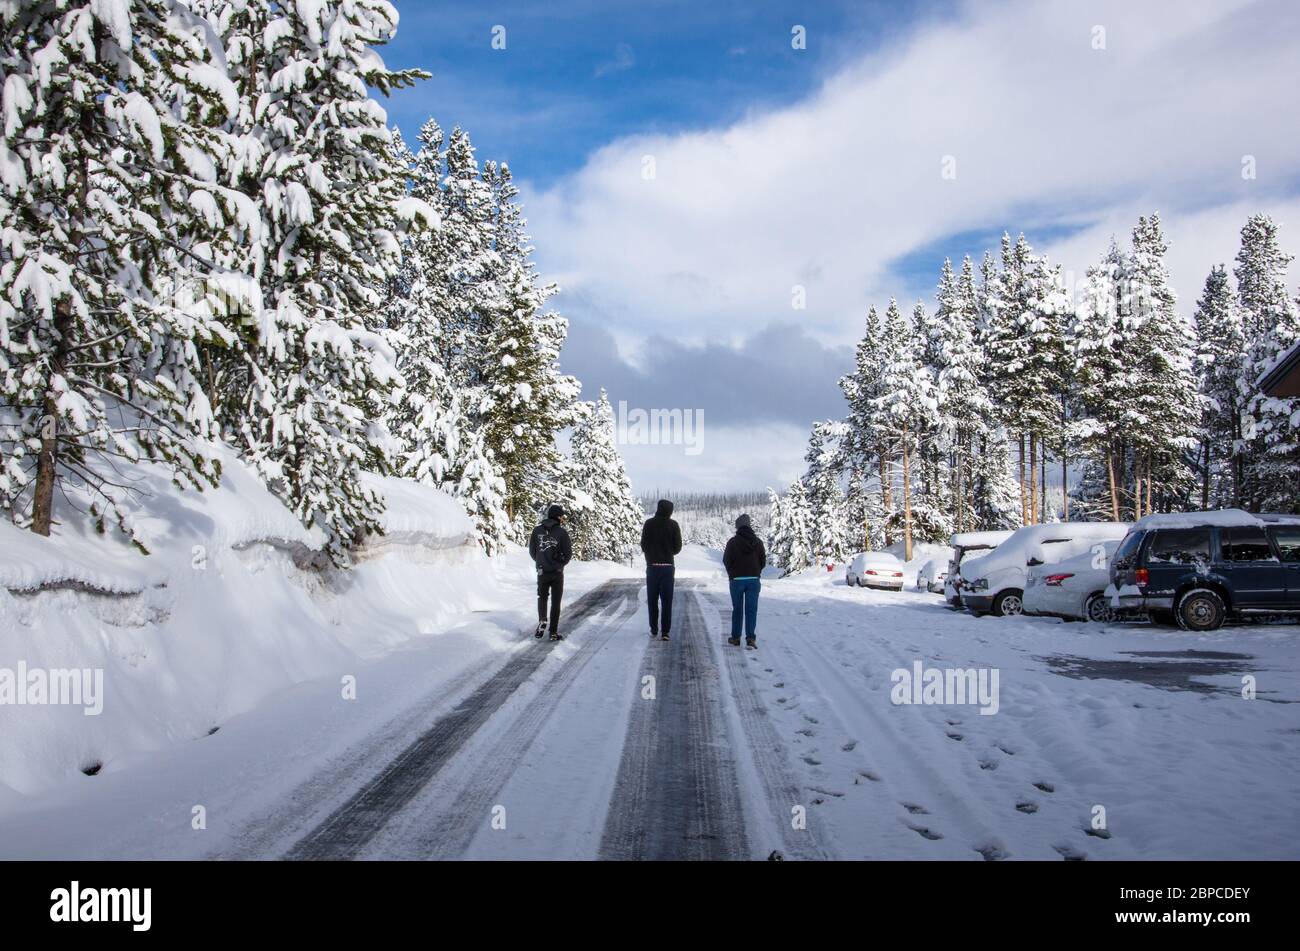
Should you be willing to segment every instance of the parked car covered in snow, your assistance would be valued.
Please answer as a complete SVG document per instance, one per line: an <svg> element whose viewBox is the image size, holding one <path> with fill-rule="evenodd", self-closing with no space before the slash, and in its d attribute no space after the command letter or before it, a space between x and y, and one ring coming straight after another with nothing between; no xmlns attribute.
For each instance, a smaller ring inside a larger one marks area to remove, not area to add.
<svg viewBox="0 0 1300 951"><path fill-rule="evenodd" d="M1253 514L1236 509L1207 512L1151 515L1138 521L1122 542L1112 560L1110 596L1114 607L1139 611L1160 624L1175 621L1187 631L1213 631L1231 617L1285 614L1300 614L1300 515Z"/></svg>
<svg viewBox="0 0 1300 951"><path fill-rule="evenodd" d="M1110 581L1110 561L1120 544L1119 540L1107 540L1083 553L1053 564L1036 565L1027 570L1023 600L1023 612L1028 615L1057 617L1069 620L1104 622L1114 619L1116 613L1105 593Z"/></svg>
<svg viewBox="0 0 1300 951"><path fill-rule="evenodd" d="M945 599L952 608L962 607L960 591L962 581L961 566L968 559L972 560L990 553L1014 533L1010 530L955 533L950 537L949 544L953 550L943 587Z"/></svg>
<svg viewBox="0 0 1300 951"><path fill-rule="evenodd" d="M948 572L948 558L931 558L924 563L917 573L916 584L917 590L933 592L943 592Z"/></svg>
<svg viewBox="0 0 1300 951"><path fill-rule="evenodd" d="M1027 526L1017 530L991 553L964 562L962 569L961 601L964 607L978 615L990 613L998 616L1023 614L1023 601L1027 569L1037 565L1055 564L1109 540L1119 541L1127 532L1130 524L1121 522L1062 522Z"/></svg>
<svg viewBox="0 0 1300 951"><path fill-rule="evenodd" d="M847 585L853 585L894 590L901 590L903 586L903 563L895 556L887 552L867 552L856 555L850 562L846 570L845 580Z"/></svg>

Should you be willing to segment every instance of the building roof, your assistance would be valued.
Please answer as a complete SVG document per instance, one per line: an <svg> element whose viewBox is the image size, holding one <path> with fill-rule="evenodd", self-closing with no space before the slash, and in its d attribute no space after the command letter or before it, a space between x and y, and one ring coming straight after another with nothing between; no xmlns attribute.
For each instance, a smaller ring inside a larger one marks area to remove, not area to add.
<svg viewBox="0 0 1300 951"><path fill-rule="evenodd" d="M1259 380L1259 387L1265 395L1275 397L1300 397L1300 341L1289 350L1283 354Z"/></svg>

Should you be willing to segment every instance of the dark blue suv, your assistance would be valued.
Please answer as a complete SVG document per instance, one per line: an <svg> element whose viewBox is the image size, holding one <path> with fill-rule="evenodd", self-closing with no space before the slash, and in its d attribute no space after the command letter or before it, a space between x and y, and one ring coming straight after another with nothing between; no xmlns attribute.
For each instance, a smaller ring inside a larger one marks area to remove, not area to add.
<svg viewBox="0 0 1300 951"><path fill-rule="evenodd" d="M1217 630L1227 618L1263 615L1300 614L1300 515L1253 514L1235 510L1148 516L1138 521L1121 543L1111 561L1112 607L1146 614L1155 622L1176 624L1189 631Z"/></svg>

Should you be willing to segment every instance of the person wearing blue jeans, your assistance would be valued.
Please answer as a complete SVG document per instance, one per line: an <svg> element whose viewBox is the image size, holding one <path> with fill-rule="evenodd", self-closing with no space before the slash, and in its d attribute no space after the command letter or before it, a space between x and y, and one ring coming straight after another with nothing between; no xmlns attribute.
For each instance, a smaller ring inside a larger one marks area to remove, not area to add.
<svg viewBox="0 0 1300 951"><path fill-rule="evenodd" d="M733 609L731 635L727 642L733 646L739 646L743 619L747 648L757 649L756 631L758 599L761 588L761 572L766 563L766 552L762 541L753 531L750 517L744 513L736 519L736 533L728 542L724 551L723 562L728 574Z"/></svg>

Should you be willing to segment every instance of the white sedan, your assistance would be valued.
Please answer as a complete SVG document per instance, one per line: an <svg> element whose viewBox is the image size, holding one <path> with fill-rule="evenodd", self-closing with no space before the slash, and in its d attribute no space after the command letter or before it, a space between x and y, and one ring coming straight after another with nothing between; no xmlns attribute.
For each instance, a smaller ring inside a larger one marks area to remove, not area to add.
<svg viewBox="0 0 1300 951"><path fill-rule="evenodd" d="M1030 567L1027 573L1023 601L1024 614L1106 623L1116 618L1104 593L1109 581L1109 563L1119 543L1113 540L1100 543L1097 551L1088 551L1057 563Z"/></svg>
<svg viewBox="0 0 1300 951"><path fill-rule="evenodd" d="M943 592L948 575L949 558L944 558L933 558L925 562L917 574L916 583L917 590L934 592Z"/></svg>
<svg viewBox="0 0 1300 951"><path fill-rule="evenodd" d="M855 556L847 566L845 578L846 584L892 590L901 590L903 586L903 563L895 556L886 552L865 552Z"/></svg>

